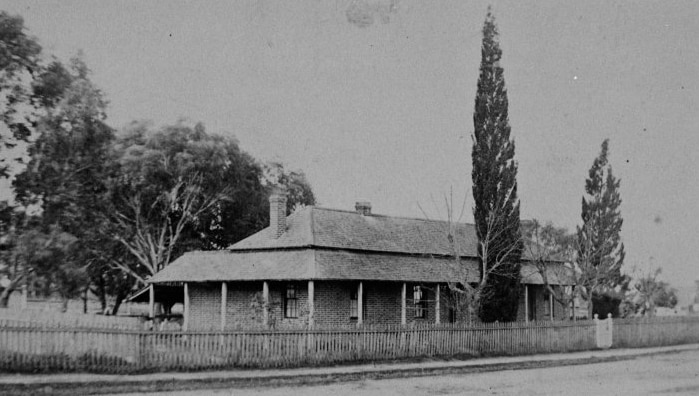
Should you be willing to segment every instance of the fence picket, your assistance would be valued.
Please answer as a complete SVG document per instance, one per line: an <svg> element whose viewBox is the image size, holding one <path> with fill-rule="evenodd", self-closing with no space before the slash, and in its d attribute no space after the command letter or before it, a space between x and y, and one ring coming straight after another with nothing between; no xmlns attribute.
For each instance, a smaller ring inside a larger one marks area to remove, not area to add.
<svg viewBox="0 0 699 396"><path fill-rule="evenodd" d="M478 324L469 326L455 324L396 326L357 326L345 329L317 329L197 332L155 331L112 329L92 329L53 324L41 327L0 319L0 371L83 371L127 373L156 368L162 370L219 369L234 367L284 367L354 361L395 359L425 356L446 356L460 354L489 355L508 355L588 350L596 348L596 327L594 321ZM699 342L699 317L681 318L618 319L613 322L612 341L614 347L644 347Z"/></svg>

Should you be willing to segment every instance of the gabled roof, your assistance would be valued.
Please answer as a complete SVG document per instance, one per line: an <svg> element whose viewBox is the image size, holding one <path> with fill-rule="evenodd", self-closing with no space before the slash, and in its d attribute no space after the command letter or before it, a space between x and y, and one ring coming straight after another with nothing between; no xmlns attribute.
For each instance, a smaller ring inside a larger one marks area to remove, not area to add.
<svg viewBox="0 0 699 396"><path fill-rule="evenodd" d="M451 233L458 244L459 255L463 257L477 257L477 240L474 225L462 223L452 224L451 229L449 223L444 221L397 217L372 214L365 216L352 211L330 209L308 206L287 217L287 230L277 239L273 238L271 229L267 228L229 247L233 251L301 247L310 247L398 253L403 254L454 255L447 236Z"/></svg>

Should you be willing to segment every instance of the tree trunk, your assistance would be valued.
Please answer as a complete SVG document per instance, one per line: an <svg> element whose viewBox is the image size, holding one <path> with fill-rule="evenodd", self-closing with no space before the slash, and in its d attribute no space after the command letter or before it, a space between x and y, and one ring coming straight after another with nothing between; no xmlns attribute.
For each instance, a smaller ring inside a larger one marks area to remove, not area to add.
<svg viewBox="0 0 699 396"><path fill-rule="evenodd" d="M115 303L111 315L116 315L123 301L126 297L127 293L119 292L116 297L115 299Z"/></svg>
<svg viewBox="0 0 699 396"><path fill-rule="evenodd" d="M90 288L86 288L83 293L82 299L83 301L83 314L87 314L88 312L88 289Z"/></svg>
<svg viewBox="0 0 699 396"><path fill-rule="evenodd" d="M7 289L3 289L2 293L0 293L0 308L8 308L9 300L11 294L13 290L9 288L5 288Z"/></svg>
<svg viewBox="0 0 699 396"><path fill-rule="evenodd" d="M98 298L100 302L100 312L105 313L107 309L107 301L105 281L103 276L99 276L95 289L93 289L95 294Z"/></svg>
<svg viewBox="0 0 699 396"><path fill-rule="evenodd" d="M61 311L62 313L66 313L68 309L68 302L69 302L68 298L64 297L62 298Z"/></svg>

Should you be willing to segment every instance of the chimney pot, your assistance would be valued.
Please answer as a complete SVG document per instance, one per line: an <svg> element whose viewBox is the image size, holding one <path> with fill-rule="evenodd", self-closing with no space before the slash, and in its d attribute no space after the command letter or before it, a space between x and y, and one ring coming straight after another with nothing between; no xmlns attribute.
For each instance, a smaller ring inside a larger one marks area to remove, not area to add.
<svg viewBox="0 0 699 396"><path fill-rule="evenodd" d="M356 212L364 216L372 215L371 214L371 203L366 201L359 201L361 202L356 202L355 207Z"/></svg>
<svg viewBox="0 0 699 396"><path fill-rule="evenodd" d="M270 227L272 231L272 237L275 239L279 238L286 230L286 219L287 215L286 211L287 201L287 190L279 187L275 187L272 192L269 198L270 206Z"/></svg>

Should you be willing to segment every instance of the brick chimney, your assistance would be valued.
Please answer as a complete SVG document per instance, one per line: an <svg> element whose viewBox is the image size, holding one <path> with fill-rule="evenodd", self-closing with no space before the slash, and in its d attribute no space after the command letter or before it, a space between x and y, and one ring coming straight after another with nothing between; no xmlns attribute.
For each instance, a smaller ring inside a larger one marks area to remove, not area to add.
<svg viewBox="0 0 699 396"><path fill-rule="evenodd" d="M287 189L275 187L272 192L269 198L270 206L270 227L272 231L272 237L276 239L280 237L286 230L286 219L287 215L286 211L287 201Z"/></svg>
<svg viewBox="0 0 699 396"><path fill-rule="evenodd" d="M364 216L368 216L371 215L371 203L369 202L363 201L365 202L356 202L355 207L356 212Z"/></svg>

